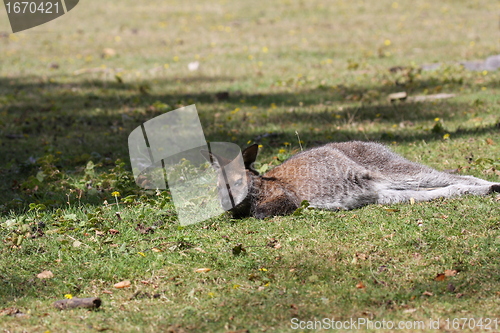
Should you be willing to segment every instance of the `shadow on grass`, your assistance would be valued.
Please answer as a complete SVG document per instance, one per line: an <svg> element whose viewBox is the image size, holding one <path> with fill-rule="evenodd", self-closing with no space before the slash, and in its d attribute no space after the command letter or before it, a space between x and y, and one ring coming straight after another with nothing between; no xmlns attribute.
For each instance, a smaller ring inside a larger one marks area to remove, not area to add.
<svg viewBox="0 0 500 333"><path fill-rule="evenodd" d="M0 277L2 280L2 284L0 287L0 301L3 303L7 303L25 297L35 297L43 295L46 284L46 280L45 282L36 278L33 274L33 278L23 278L15 273L6 273L0 272Z"/></svg>
<svg viewBox="0 0 500 333"><path fill-rule="evenodd" d="M287 90L271 87L266 94L251 94L229 90L221 95L221 90L192 93L170 93L158 94L151 92L149 81L135 84L114 81L86 80L67 82L75 79L64 77L59 78L18 77L0 79L0 112L3 116L0 126L0 157L0 173L4 180L0 185L2 203L16 201L15 205L0 205L0 211L7 213L10 209L23 210L31 202L43 199L64 204L65 190L36 193L36 187L32 185L31 192L24 191L23 186L29 179L37 176L40 166L37 161L41 156L54 155L54 172L62 172L76 178L81 177L87 161L101 162L103 169L110 169L117 158L125 161L128 169L128 156L127 137L132 130L144 122L179 106L196 103L207 139L214 141L229 141L244 145L250 140L261 141L276 147L295 138L296 124L312 130L308 133L301 130L301 139L313 146L330 141L365 140L408 142L422 140L430 141L442 138L442 133L434 133L428 130L416 130L410 126L408 130L393 132L380 130L364 131L355 126L339 126L347 124L370 122L384 124L388 127L402 122L425 121L432 122L435 117L445 117L451 119L461 112L470 109L470 104L450 101L433 103L404 103L389 104L384 101L362 103L363 96L369 91L374 91L382 97L401 88L383 85L339 87L320 86L311 88L293 87ZM194 76L161 81L153 84L166 88L179 80L182 84L221 83L229 86L235 79L228 77ZM497 131L495 126L459 130L451 135L455 137L469 136ZM445 80L423 80L409 88L416 93L445 84ZM243 106L255 106L257 115L251 115L253 109L230 116L230 111ZM262 134L269 134L264 127L270 124L278 128L268 139L261 139ZM244 119L249 116L253 116L256 124L251 125ZM267 110L274 104L277 111Z"/></svg>

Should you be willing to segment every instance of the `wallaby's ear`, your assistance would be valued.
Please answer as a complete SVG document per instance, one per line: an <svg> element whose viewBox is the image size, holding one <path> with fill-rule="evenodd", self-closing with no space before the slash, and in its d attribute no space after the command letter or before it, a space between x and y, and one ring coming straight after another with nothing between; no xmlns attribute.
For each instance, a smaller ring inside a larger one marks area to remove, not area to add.
<svg viewBox="0 0 500 333"><path fill-rule="evenodd" d="M242 153L243 161L244 161L245 169L254 171L252 165L256 160L258 152L258 144L253 144L245 149Z"/></svg>

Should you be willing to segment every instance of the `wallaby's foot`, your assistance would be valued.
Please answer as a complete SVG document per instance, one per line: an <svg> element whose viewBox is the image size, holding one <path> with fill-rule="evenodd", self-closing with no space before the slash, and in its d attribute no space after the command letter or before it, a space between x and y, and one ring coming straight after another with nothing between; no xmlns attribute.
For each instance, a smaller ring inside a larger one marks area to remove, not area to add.
<svg viewBox="0 0 500 333"><path fill-rule="evenodd" d="M500 184L494 184L496 185L492 185L490 189L490 190L492 193L495 192L500 192Z"/></svg>

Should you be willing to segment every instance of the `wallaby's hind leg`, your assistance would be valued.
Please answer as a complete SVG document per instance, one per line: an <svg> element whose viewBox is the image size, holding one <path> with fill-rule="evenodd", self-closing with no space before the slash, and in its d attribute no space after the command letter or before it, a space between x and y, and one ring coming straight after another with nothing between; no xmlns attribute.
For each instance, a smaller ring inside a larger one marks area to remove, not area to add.
<svg viewBox="0 0 500 333"><path fill-rule="evenodd" d="M394 174L385 177L390 179L392 189L396 189L403 190L407 189L416 190L430 189L446 187L456 185L476 187L499 185L497 183L491 182L471 176L464 176L451 174L431 169L426 170L422 170L422 172L415 175L406 175L408 176Z"/></svg>
<svg viewBox="0 0 500 333"><path fill-rule="evenodd" d="M480 186L459 184L457 185L452 185L435 189L425 190L407 190L381 189L378 192L379 196L377 202L381 204L387 204L403 202L407 202L413 198L416 201L427 201L442 197L447 197L445 198L468 194L477 195L486 195L492 192L500 192L500 184L490 185L478 185Z"/></svg>
<svg viewBox="0 0 500 333"><path fill-rule="evenodd" d="M330 146L342 151L347 156L356 163L363 166L368 170L378 172L392 182L392 188L401 190L444 187L458 184L479 186L494 185L494 183L470 176L465 176L450 174L445 172L441 172L418 163L412 162L399 155L396 154L382 144L371 142L349 142L345 143L332 143Z"/></svg>
<svg viewBox="0 0 500 333"><path fill-rule="evenodd" d="M390 179L394 181L394 184L403 185L404 188L417 190L419 189L445 187L455 185L480 186L491 186L497 184L476 177L459 175L439 171L426 166L415 163L396 155L398 157L388 163L389 165L383 174ZM405 168L410 172L405 172ZM391 169L391 164L394 166Z"/></svg>

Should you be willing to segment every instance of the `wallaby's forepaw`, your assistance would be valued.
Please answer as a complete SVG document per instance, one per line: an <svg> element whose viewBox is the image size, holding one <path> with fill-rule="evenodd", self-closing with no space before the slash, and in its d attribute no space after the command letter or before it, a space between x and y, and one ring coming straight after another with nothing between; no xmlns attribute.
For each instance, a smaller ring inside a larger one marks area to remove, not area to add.
<svg viewBox="0 0 500 333"><path fill-rule="evenodd" d="M500 184L494 184L496 185L492 185L490 189L490 192L500 192Z"/></svg>

